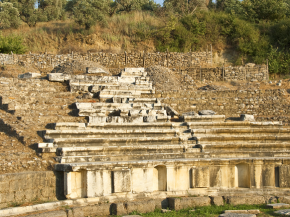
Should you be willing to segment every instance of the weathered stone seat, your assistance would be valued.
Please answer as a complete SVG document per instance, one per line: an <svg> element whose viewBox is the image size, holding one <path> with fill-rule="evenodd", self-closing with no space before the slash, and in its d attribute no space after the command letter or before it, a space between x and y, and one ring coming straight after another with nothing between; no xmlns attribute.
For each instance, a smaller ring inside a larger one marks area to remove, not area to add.
<svg viewBox="0 0 290 217"><path fill-rule="evenodd" d="M243 128L241 127L250 128L261 128L259 127L266 128L271 128L276 127L274 128L279 128L283 127L282 122L251 122L238 121L234 122L187 122L188 127L192 129L202 129L223 128L227 128L225 127L232 128Z"/></svg>
<svg viewBox="0 0 290 217"><path fill-rule="evenodd" d="M46 130L46 134L45 137L46 139L65 138L108 138L135 137L149 137L170 136L174 136L178 133L176 130L172 129L164 129L160 130L156 129L152 130L142 130L144 129L136 130L125 130L121 129L117 130L109 130L87 129L81 130L79 129L75 129L71 130Z"/></svg>
<svg viewBox="0 0 290 217"><path fill-rule="evenodd" d="M125 145L133 144L137 145L138 144L170 144L182 142L186 142L187 140L182 141L184 140L180 137L172 136L167 136L163 137L131 137L109 138L58 138L54 139L54 145L58 147L74 147L93 146L114 145L122 145L127 144Z"/></svg>
<svg viewBox="0 0 290 217"><path fill-rule="evenodd" d="M225 121L225 116L223 115L197 115L193 116L183 116L184 123L185 122L220 122Z"/></svg>

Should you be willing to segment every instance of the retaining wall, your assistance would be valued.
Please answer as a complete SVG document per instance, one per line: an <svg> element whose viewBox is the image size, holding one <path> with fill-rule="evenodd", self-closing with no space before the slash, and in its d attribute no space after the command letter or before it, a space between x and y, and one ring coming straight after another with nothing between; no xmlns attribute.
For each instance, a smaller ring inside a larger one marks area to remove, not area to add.
<svg viewBox="0 0 290 217"><path fill-rule="evenodd" d="M290 105L285 96L289 93L284 89L272 89L270 90L235 90L213 91L193 91L187 90L165 91L158 91L150 97L160 98L161 102L169 105L179 112L181 113L191 111L196 111L207 109L213 110L219 114L223 114L227 116L238 116L241 114L252 114L258 116L265 116L290 115ZM141 95L144 97L149 97L149 95Z"/></svg>
<svg viewBox="0 0 290 217"><path fill-rule="evenodd" d="M40 172L33 172L13 173L0 175L0 208L6 207L10 205L14 205L34 201L53 201L57 199L57 198L62 199L59 195L63 195L63 188L59 185L63 183L61 176L61 173L50 171L42 171Z"/></svg>

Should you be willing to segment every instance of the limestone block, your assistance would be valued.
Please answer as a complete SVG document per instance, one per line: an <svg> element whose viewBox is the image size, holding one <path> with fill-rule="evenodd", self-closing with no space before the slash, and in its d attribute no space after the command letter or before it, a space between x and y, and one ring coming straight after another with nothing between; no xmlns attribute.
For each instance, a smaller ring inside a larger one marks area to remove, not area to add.
<svg viewBox="0 0 290 217"><path fill-rule="evenodd" d="M225 213L218 216L221 217L256 217L256 215L254 214L250 214L236 213Z"/></svg>
<svg viewBox="0 0 290 217"><path fill-rule="evenodd" d="M89 116L89 123L106 123L107 121L107 117L93 116Z"/></svg>
<svg viewBox="0 0 290 217"><path fill-rule="evenodd" d="M111 214L114 215L120 216L126 214L128 214L127 210L124 203L113 203L111 206Z"/></svg>
<svg viewBox="0 0 290 217"><path fill-rule="evenodd" d="M52 211L40 213L37 214L25 215L27 217L52 217L50 216L57 217L67 217L67 213L65 211L61 210L57 211Z"/></svg>
<svg viewBox="0 0 290 217"><path fill-rule="evenodd" d="M189 197L185 198L168 198L169 208L171 209L178 210L187 208L191 207L202 206L207 206L211 205L211 201L209 197Z"/></svg>
<svg viewBox="0 0 290 217"><path fill-rule="evenodd" d="M217 113L211 110L202 110L197 112L199 113L197 114L202 115L214 115Z"/></svg>
<svg viewBox="0 0 290 217"><path fill-rule="evenodd" d="M277 203L273 204L267 204L267 207L274 209L283 208L289 208L290 205L285 203Z"/></svg>
<svg viewBox="0 0 290 217"><path fill-rule="evenodd" d="M210 177L209 171L209 167L199 167L195 168L192 168L192 187L197 188L203 188L208 187L210 186L209 181L209 175Z"/></svg>
<svg viewBox="0 0 290 217"><path fill-rule="evenodd" d="M280 196L282 197L279 196L278 198L281 203L285 203L290 204L290 196Z"/></svg>
<svg viewBox="0 0 290 217"><path fill-rule="evenodd" d="M123 170L119 170L113 171L113 184L114 184L113 188L115 193L120 192L127 192L131 191L131 171L129 170L125 170L125 169Z"/></svg>
<svg viewBox="0 0 290 217"><path fill-rule="evenodd" d="M290 209L286 209L282 210L276 211L273 213L278 214L282 216L290 216Z"/></svg>
<svg viewBox="0 0 290 217"><path fill-rule="evenodd" d="M156 122L157 121L156 116L144 116L143 119L144 122L151 122L149 123Z"/></svg>
<svg viewBox="0 0 290 217"><path fill-rule="evenodd" d="M259 196L255 195L257 196L228 196L224 197L227 204L235 205L244 204L250 204L248 205L255 204L264 204L265 202L265 198L263 196Z"/></svg>
<svg viewBox="0 0 290 217"><path fill-rule="evenodd" d="M86 70L87 73L90 74L105 74L103 73L107 74L109 73L104 70L104 69L96 67L87 67Z"/></svg>
<svg viewBox="0 0 290 217"><path fill-rule="evenodd" d="M22 74L18 76L18 78L23 79L27 79L32 78L41 77L41 74L40 73L36 73L28 72L29 73Z"/></svg>
<svg viewBox="0 0 290 217"><path fill-rule="evenodd" d="M86 216L109 216L110 214L110 204L108 203L104 203L100 204L92 205L90 206L86 206L82 207L82 211L85 217Z"/></svg>
<svg viewBox="0 0 290 217"><path fill-rule="evenodd" d="M224 213L234 213L249 214L259 214L260 212L260 210L258 209L253 210L255 209L251 210L225 210Z"/></svg>
<svg viewBox="0 0 290 217"><path fill-rule="evenodd" d="M211 204L214 205L219 206L223 206L224 204L223 197L219 196L212 196L210 197L211 201Z"/></svg>
<svg viewBox="0 0 290 217"><path fill-rule="evenodd" d="M145 200L145 201L127 202L126 205L127 209L127 213L130 213L134 211L139 211L137 212L144 213L153 212L155 209L155 204L153 200Z"/></svg>
<svg viewBox="0 0 290 217"><path fill-rule="evenodd" d="M241 114L240 116L240 120L242 121L246 121L255 122L255 120L254 115Z"/></svg>
<svg viewBox="0 0 290 217"><path fill-rule="evenodd" d="M67 216L70 217L85 217L83 210L83 208L81 207L75 207L73 208L72 209L72 216Z"/></svg>
<svg viewBox="0 0 290 217"><path fill-rule="evenodd" d="M64 79L64 74L62 73L51 73L49 74L48 75L48 80L51 81L64 82L65 78Z"/></svg>
<svg viewBox="0 0 290 217"><path fill-rule="evenodd" d="M283 165L279 167L279 184L280 188L289 188L290 186L290 165Z"/></svg>
<svg viewBox="0 0 290 217"><path fill-rule="evenodd" d="M195 116L197 114L193 111L189 112L188 112L181 114L184 116Z"/></svg>
<svg viewBox="0 0 290 217"><path fill-rule="evenodd" d="M134 168L132 171L132 192L135 193L148 192L152 192L153 190L152 186L153 172L153 168Z"/></svg>
<svg viewBox="0 0 290 217"><path fill-rule="evenodd" d="M145 68L126 68L125 67L124 72L132 73L133 72L145 72Z"/></svg>

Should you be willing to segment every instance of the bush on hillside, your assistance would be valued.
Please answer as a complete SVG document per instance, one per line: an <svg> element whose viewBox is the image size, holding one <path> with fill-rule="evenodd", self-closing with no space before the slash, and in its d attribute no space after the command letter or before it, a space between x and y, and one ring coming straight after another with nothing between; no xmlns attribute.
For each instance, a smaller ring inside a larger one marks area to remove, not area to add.
<svg viewBox="0 0 290 217"><path fill-rule="evenodd" d="M11 53L11 51L16 54L22 54L26 52L26 48L23 44L23 40L21 36L17 36L13 35L9 36L4 36L0 34L0 53Z"/></svg>

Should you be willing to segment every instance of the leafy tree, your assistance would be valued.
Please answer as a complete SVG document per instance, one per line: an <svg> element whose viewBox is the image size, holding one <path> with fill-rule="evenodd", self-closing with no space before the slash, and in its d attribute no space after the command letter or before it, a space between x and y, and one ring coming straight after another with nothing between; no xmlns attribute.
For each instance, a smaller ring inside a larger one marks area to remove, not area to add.
<svg viewBox="0 0 290 217"><path fill-rule="evenodd" d="M96 25L97 22L102 22L100 23L106 24L106 15L108 15L109 11L109 5L107 0L72 0L68 3L67 8L67 10L73 13L74 19L76 23L82 26L85 26L86 29L90 29L92 26Z"/></svg>
<svg viewBox="0 0 290 217"><path fill-rule="evenodd" d="M28 24L30 27L35 26L38 18L37 15L37 11L34 7L36 3L36 0L2 0L2 2L10 2L12 3L14 7L18 9L20 15L20 19L24 22Z"/></svg>
<svg viewBox="0 0 290 217"><path fill-rule="evenodd" d="M169 11L176 13L182 16L190 15L194 13L198 7L204 8L207 5L205 0L165 0L164 3L165 8Z"/></svg>
<svg viewBox="0 0 290 217"><path fill-rule="evenodd" d="M20 18L19 17L19 13L17 9L18 8L13 7L13 4L11 3L6 2L4 3L0 2L0 19L1 27L4 28L10 28L10 27L14 28L18 28L21 22Z"/></svg>
<svg viewBox="0 0 290 217"><path fill-rule="evenodd" d="M39 0L38 3L38 16L40 21L46 21L57 20L64 16L64 9L66 2L66 0Z"/></svg>
<svg viewBox="0 0 290 217"><path fill-rule="evenodd" d="M152 0L116 0L115 3L115 7L117 7L117 12L130 12L134 10L155 10L153 9L159 6Z"/></svg>
<svg viewBox="0 0 290 217"><path fill-rule="evenodd" d="M289 10L289 6L285 0L243 0L241 3L244 11L243 14L246 19L257 22L260 20L264 20L268 21L275 20L279 20L285 18L287 13Z"/></svg>

